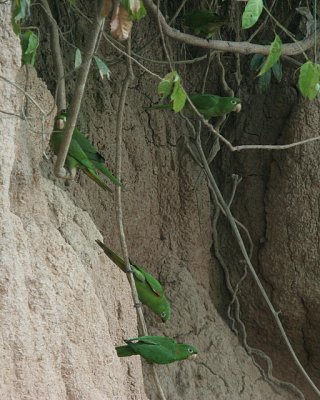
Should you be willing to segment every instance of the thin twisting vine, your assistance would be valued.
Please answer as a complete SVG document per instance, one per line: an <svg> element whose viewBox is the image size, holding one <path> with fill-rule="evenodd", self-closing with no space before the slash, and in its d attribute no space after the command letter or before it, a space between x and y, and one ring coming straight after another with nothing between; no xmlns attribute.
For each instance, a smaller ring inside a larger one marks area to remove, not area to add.
<svg viewBox="0 0 320 400"><path fill-rule="evenodd" d="M66 95L64 75L64 68L61 49L60 46L59 29L56 20L53 18L50 7L47 0L40 0L41 2L50 26L50 31L51 49L54 55L53 60L55 67L57 86L57 97L56 102L58 110L66 109Z"/></svg>
<svg viewBox="0 0 320 400"><path fill-rule="evenodd" d="M320 396L320 391L310 377L298 359L286 333L279 317L279 313L274 308L261 282L254 269L235 220L230 209L224 199L212 174L204 153L202 147L200 135L198 135L196 141L200 157L208 180L222 208L225 212L227 219L236 238L236 240L240 248L241 252L250 271L261 293L269 308L278 327L282 337L296 365L317 395Z"/></svg>
<svg viewBox="0 0 320 400"><path fill-rule="evenodd" d="M125 261L127 274L131 288L133 301L136 308L141 329L143 335L147 336L148 332L142 309L142 306L138 296L137 290L130 263L126 239L123 220L122 201L122 191L121 186L117 186L116 191L116 213L122 252ZM127 57L127 68L126 77L123 83L117 112L116 141L116 175L121 182L122 168L122 142L123 120L125 105L129 83L134 80L134 75L132 67L131 57ZM153 374L159 394L162 400L166 400L159 378L154 365L151 365ZM127 51L130 56L131 50L131 39L130 35L127 44Z"/></svg>
<svg viewBox="0 0 320 400"><path fill-rule="evenodd" d="M320 397L320 391L310 377L298 359L280 320L279 315L280 313L275 310L251 262L252 246L252 241L248 230L233 217L230 207L235 193L238 182L235 183L229 203L225 201L222 195L210 169L209 164L202 147L201 136L201 127L202 123L210 129L215 135L216 141L222 140L233 151L243 146L234 147L219 132L220 124L218 130L205 120L193 104L187 94L187 100L191 108L200 119L197 130L188 118L183 116L193 131L196 147L199 157L195 153L189 142L188 144L195 161L201 165L204 170L211 191L217 207L216 222L218 219L220 211L222 211L230 225L246 264L250 271L256 283L274 318L283 339L296 365L316 394ZM236 318L242 329L243 339L245 347L249 354L258 355L267 362L267 374L263 370L261 366L254 361L257 366L262 372L264 377L271 382L287 388L298 394L301 399L305 399L303 393L293 384L281 381L273 377L272 372L272 364L271 360L265 353L260 350L251 348L247 343L245 326L240 319L240 305L237 294L239 283L234 290L231 284L227 268L219 251L219 245L216 249L218 254L227 278L227 285L229 290L232 295L232 302L236 302ZM168 35L168 29L172 29L166 23L159 9L160 0L157 0L157 6L156 8L151 0L145 0L146 5L149 9L156 17L162 41L163 48L167 59L172 70L172 63L165 44L164 29ZM224 88L228 93L234 93L226 83L224 69L219 55L218 62L221 68L221 77ZM248 252L238 227L239 225L244 229L249 239L250 247L250 251ZM216 239L218 244L217 231L215 225ZM241 281L246 277L246 270L241 280ZM205 87L205 80L203 83L203 92ZM264 146L264 148L269 148L274 146ZM319 140L320 136L312 140ZM276 146L279 150L282 146ZM230 307L228 312L230 315ZM210 64L208 62L208 69Z"/></svg>
<svg viewBox="0 0 320 400"><path fill-rule="evenodd" d="M213 239L215 255L221 266L225 275L226 286L232 298L227 309L227 315L231 322L231 327L237 336L239 336L239 332L236 326L237 324L240 328L242 341L245 349L249 355L253 357L253 361L264 377L267 382L271 383L290 390L299 396L300 400L306 400L303 394L294 384L280 380L274 377L272 373L272 361L268 355L263 351L250 346L247 341L247 334L245 326L240 317L241 313L240 301L237 295L240 285L247 276L247 264L244 262L244 270L243 274L233 288L231 281L228 267L220 251L220 241L217 226L222 206L216 203L216 208L213 220ZM235 177L232 194L227 206L230 208L238 185L240 181L239 179ZM267 365L267 371L262 368L260 364L255 361L254 356L257 356L263 359ZM253 245L252 240L248 231L246 231L250 245L249 256L251 260L253 249ZM232 315L232 308L234 304L234 318ZM210 189L213 191L212 185L209 185Z"/></svg>

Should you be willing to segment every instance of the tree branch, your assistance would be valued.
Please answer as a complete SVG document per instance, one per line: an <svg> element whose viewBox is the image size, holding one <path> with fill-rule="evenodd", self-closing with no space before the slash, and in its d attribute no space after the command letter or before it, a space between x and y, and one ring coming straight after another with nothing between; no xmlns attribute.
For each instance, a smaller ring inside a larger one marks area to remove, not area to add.
<svg viewBox="0 0 320 400"><path fill-rule="evenodd" d="M270 46L248 43L250 42L238 42L218 40L210 40L210 41L191 35L180 32L180 31L170 27L167 23L162 13L160 11L158 16L157 7L152 0L144 0L144 4L145 6L157 21L158 17L163 30L166 35L177 41L185 43L193 46L211 49L218 51L225 52L238 53L246 55L251 54L259 54L268 55L270 51ZM287 43L282 45L281 55L291 56L300 54L312 47L314 43L314 33L303 40L292 43ZM318 32L317 36L320 40L320 32Z"/></svg>
<svg viewBox="0 0 320 400"><path fill-rule="evenodd" d="M50 31L50 36L51 48L53 59L54 69L56 73L57 85L57 107L59 111L66 108L66 95L64 73L64 68L61 50L60 43L58 26L56 20L53 18L51 10L47 0L41 0L42 5L49 23Z"/></svg>
<svg viewBox="0 0 320 400"><path fill-rule="evenodd" d="M67 119L63 137L54 169L55 175L60 178L66 178L67 174L66 170L64 169L64 165L68 152L81 104L91 63L92 58L95 51L97 40L98 40L100 31L103 25L104 19L101 15L100 11L101 9L101 5L99 1L96 2L98 3L95 23L91 30L91 34L88 40L86 48L84 52L83 62L80 67L76 81L74 94L70 105L68 119Z"/></svg>

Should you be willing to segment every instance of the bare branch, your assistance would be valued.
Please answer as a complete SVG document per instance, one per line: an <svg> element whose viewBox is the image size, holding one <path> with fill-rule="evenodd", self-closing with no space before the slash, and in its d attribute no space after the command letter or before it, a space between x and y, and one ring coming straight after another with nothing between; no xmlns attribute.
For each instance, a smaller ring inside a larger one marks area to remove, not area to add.
<svg viewBox="0 0 320 400"><path fill-rule="evenodd" d="M129 59L133 62L137 64L140 68L148 73L152 76L159 80L162 80L162 77L155 73L154 73L147 68L133 57L120 48L120 45L116 45L108 36L104 31L102 35L104 37L107 42L119 52Z"/></svg>
<svg viewBox="0 0 320 400"><path fill-rule="evenodd" d="M83 62L80 67L76 81L74 94L70 106L68 119L67 119L63 137L54 169L55 175L60 178L64 178L68 175L64 167L63 167L67 156L73 133L76 123L82 100L91 63L95 50L100 31L103 25L104 19L101 15L100 11L101 3L99 8L97 6L97 12L95 21L91 31L91 34L88 40L86 48L84 52Z"/></svg>
<svg viewBox="0 0 320 400"><path fill-rule="evenodd" d="M179 60L173 60L174 64L177 65L193 64L199 62L203 61L203 60L207 59L207 55L205 55L191 59ZM132 54L136 57L148 62L156 64L160 64L167 65L169 64L169 62L165 60L157 60L148 58L139 54L133 52Z"/></svg>
<svg viewBox="0 0 320 400"><path fill-rule="evenodd" d="M165 37L163 33L162 24L160 20L160 16L162 15L160 11L160 0L157 0L157 21L160 33L162 44L163 49L165 53L166 58L169 64L171 71L173 71L174 70L172 62L166 45Z"/></svg>
<svg viewBox="0 0 320 400"><path fill-rule="evenodd" d="M232 146L232 151L251 150L259 149L262 150L285 150L294 147L301 146L301 145L309 143L320 140L320 136L316 136L316 137L309 138L304 140L292 143L281 145L248 145Z"/></svg>
<svg viewBox="0 0 320 400"><path fill-rule="evenodd" d="M66 108L66 95L64 73L64 68L61 50L60 43L58 26L56 20L53 18L50 7L47 0L40 0L44 9L46 16L48 20L50 29L50 33L51 49L53 57L54 70L56 71L57 89L57 107L59 111Z"/></svg>
<svg viewBox="0 0 320 400"><path fill-rule="evenodd" d="M266 46L247 42L238 42L218 40L210 40L210 41L191 35L180 32L180 31L170 27L167 23L162 13L160 11L158 17L157 7L152 0L144 0L144 4L156 20L159 18L164 33L168 36L177 41L185 43L193 46L211 49L218 51L245 54L245 55L252 54L259 54L268 55L270 51L270 46ZM303 40L292 43L283 44L281 53L282 55L291 56L300 54L312 47L314 43L314 33ZM320 32L318 32L316 37L320 38Z"/></svg>

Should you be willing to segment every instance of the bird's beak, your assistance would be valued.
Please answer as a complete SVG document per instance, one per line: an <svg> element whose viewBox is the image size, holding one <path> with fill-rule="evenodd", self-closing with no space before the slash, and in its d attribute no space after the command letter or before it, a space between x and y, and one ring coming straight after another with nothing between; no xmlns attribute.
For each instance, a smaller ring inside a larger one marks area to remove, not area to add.
<svg viewBox="0 0 320 400"><path fill-rule="evenodd" d="M195 359L197 356L197 354L193 354L188 358L191 359Z"/></svg>
<svg viewBox="0 0 320 400"><path fill-rule="evenodd" d="M56 128L59 130L63 130L65 125L65 121L61 119L57 119L56 122Z"/></svg>
<svg viewBox="0 0 320 400"><path fill-rule="evenodd" d="M234 111L238 113L239 112L240 112L242 107L240 102L239 104L237 104L234 110Z"/></svg>

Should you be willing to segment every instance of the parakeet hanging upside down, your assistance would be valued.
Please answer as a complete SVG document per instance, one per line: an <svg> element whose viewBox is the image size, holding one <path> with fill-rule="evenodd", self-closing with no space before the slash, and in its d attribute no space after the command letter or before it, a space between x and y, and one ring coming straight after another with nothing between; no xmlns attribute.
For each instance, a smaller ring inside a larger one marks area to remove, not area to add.
<svg viewBox="0 0 320 400"><path fill-rule="evenodd" d="M100 177L97 172L98 170L111 180L115 185L124 186L109 170L106 166L104 157L100 154L98 152L85 136L79 129L75 128L73 134L65 164L66 167L74 177L77 169L80 169L101 187L106 190L113 192L104 181ZM63 132L67 117L66 113L62 112L56 118L55 125L55 129L52 133L50 141L50 145L56 155L58 154L64 133Z"/></svg>
<svg viewBox="0 0 320 400"><path fill-rule="evenodd" d="M126 345L116 347L117 355L120 357L125 357L135 355L139 355L150 363L165 364L171 363L175 361L183 360L189 358L194 358L198 352L194 346L186 344L179 344L172 338L161 336L140 336L142 337L124 340Z"/></svg>
<svg viewBox="0 0 320 400"><path fill-rule="evenodd" d="M171 312L170 305L164 293L164 290L159 281L140 266L133 263L130 259L130 264L133 271L133 275L135 282L139 298L141 302L148 307L161 318L163 322L169 321ZM103 249L105 253L122 271L126 272L126 266L124 260L100 241L96 240L99 246Z"/></svg>

